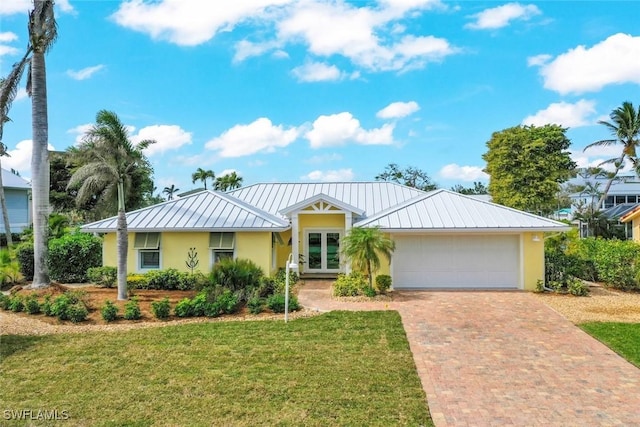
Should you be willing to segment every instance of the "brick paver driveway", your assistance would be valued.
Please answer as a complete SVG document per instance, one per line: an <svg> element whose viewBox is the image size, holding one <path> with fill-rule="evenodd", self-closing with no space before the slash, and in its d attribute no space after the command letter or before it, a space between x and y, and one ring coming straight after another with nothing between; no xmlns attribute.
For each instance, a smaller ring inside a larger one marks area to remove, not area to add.
<svg viewBox="0 0 640 427"><path fill-rule="evenodd" d="M301 291L298 299L304 306L324 310L361 310L394 309L400 312L434 421L439 426L640 426L640 370L582 331L562 316L529 294L522 292L454 292L424 291L402 292L394 302L342 303L330 299L327 282L308 282Z"/></svg>

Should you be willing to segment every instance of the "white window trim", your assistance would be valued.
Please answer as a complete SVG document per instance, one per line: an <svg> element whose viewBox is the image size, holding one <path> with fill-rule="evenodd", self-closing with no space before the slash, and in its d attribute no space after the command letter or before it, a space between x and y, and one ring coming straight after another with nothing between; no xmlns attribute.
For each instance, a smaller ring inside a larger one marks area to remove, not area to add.
<svg viewBox="0 0 640 427"><path fill-rule="evenodd" d="M137 272L145 272L157 270L161 270L163 263L163 259L161 247L157 249L136 249L137 255ZM159 264L157 268L142 268L142 253L145 252L156 252L156 250L159 254Z"/></svg>
<svg viewBox="0 0 640 427"><path fill-rule="evenodd" d="M209 267L210 271L213 268L215 259L214 254L217 252L232 252L233 254L233 258L235 261L236 257L236 252L235 247L233 250L229 249L215 249L209 248Z"/></svg>

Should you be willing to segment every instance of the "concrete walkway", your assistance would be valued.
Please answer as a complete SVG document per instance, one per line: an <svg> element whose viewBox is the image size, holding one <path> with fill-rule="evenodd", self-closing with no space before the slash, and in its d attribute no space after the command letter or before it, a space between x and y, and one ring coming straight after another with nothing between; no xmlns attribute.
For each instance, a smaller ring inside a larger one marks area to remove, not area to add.
<svg viewBox="0 0 640 427"><path fill-rule="evenodd" d="M300 289L299 300L303 306L320 310L398 310L401 315L419 375L426 393L431 415L437 426L640 426L640 369L635 367L541 302L525 292L455 291L422 291L400 292L393 302L337 302L329 295L329 282L309 282Z"/></svg>

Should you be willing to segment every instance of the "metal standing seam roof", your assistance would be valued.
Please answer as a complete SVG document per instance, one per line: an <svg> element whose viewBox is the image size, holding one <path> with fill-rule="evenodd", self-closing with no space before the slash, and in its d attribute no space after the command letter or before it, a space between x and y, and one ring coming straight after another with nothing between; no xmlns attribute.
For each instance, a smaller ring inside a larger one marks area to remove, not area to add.
<svg viewBox="0 0 640 427"><path fill-rule="evenodd" d="M353 226L377 226L383 229L396 231L425 230L440 230L445 231L460 230L469 231L473 230L482 231L563 231L571 229L566 224L535 215L492 203L484 201L446 190L441 189L430 192L358 222Z"/></svg>
<svg viewBox="0 0 640 427"><path fill-rule="evenodd" d="M289 228L289 222L247 204L227 194L208 190L127 213L128 230L133 232L166 231L204 231L208 230L225 231L235 231L239 230L248 231L282 231ZM117 222L116 216L88 224L80 229L86 232L112 232L116 230Z"/></svg>
<svg viewBox="0 0 640 427"><path fill-rule="evenodd" d="M301 202L322 194L363 211L365 216L370 216L427 193L420 190L391 182L377 181L375 182L344 182L322 183L260 183L241 188L230 192L229 194L247 203L271 214L276 215Z"/></svg>
<svg viewBox="0 0 640 427"><path fill-rule="evenodd" d="M16 175L13 173L4 169L1 169L2 177L2 183L4 188L26 189L30 189L31 187L30 183L26 180L21 177Z"/></svg>

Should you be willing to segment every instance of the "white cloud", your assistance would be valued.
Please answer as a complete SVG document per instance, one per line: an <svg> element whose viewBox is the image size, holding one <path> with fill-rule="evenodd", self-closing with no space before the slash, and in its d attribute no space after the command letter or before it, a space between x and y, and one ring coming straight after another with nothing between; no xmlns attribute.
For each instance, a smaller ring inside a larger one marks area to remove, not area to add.
<svg viewBox="0 0 640 427"><path fill-rule="evenodd" d="M4 43L16 41L18 37L15 33L11 32L4 32L0 33L0 42Z"/></svg>
<svg viewBox="0 0 640 427"><path fill-rule="evenodd" d="M595 106L595 101L582 99L574 104L565 102L552 103L546 109L538 111L535 115L528 116L521 123L527 125L543 126L547 124L557 124L566 127L574 128L589 125L593 123L593 119L588 118L596 113Z"/></svg>
<svg viewBox="0 0 640 427"><path fill-rule="evenodd" d="M614 171L615 167L611 162L602 166L602 162L612 159L620 157L622 149L620 145L614 144L616 145L600 146L594 146L584 150L570 150L572 159L576 162L577 166L582 168L587 167L601 167L608 171ZM631 163L627 161L621 171L626 172L631 171L632 167Z"/></svg>
<svg viewBox="0 0 640 427"><path fill-rule="evenodd" d="M454 163L443 166L438 173L442 178L459 180L460 181L471 182L479 180L486 180L490 177L482 171L483 168L476 166L463 166Z"/></svg>
<svg viewBox="0 0 640 427"><path fill-rule="evenodd" d="M245 125L236 125L219 136L209 141L205 145L207 149L218 150L221 157L238 157L245 156L261 152L273 152L278 148L286 147L297 139L299 132L298 128L293 127L286 129L281 125L276 126L267 118L260 118L249 124Z"/></svg>
<svg viewBox="0 0 640 427"><path fill-rule="evenodd" d="M552 56L548 54L540 54L527 58L527 65L530 66L542 66L548 63Z"/></svg>
<svg viewBox="0 0 640 427"><path fill-rule="evenodd" d="M309 140L311 148L317 148L342 145L348 142L353 142L365 145L386 145L394 143L393 136L394 124L386 124L381 127L376 129L366 130L362 128L359 121L348 112L343 112L336 114L319 116L314 122L311 130L304 135Z"/></svg>
<svg viewBox="0 0 640 427"><path fill-rule="evenodd" d="M7 151L10 156L2 158L2 167L7 170L14 169L18 171L26 179L31 176L31 172L32 140L22 140L16 144L15 148ZM47 148L51 151L56 150L50 143Z"/></svg>
<svg viewBox="0 0 640 427"><path fill-rule="evenodd" d="M590 48L581 45L560 55L550 62L541 67L540 72L544 80L544 87L562 94L592 92L598 91L608 85L614 84L633 83L640 84L640 36L634 36L618 33L597 44Z"/></svg>
<svg viewBox="0 0 640 427"><path fill-rule="evenodd" d="M6 16L19 13L24 14L28 13L33 7L32 0L6 0L1 2L0 3L0 16ZM61 12L68 13L74 13L75 11L73 7L70 4L68 0L56 0L55 4Z"/></svg>
<svg viewBox="0 0 640 427"><path fill-rule="evenodd" d="M489 29L498 29L509 25L514 20L528 20L533 17L541 14L540 8L532 4L527 5L523 5L519 3L509 3L497 7L486 9L481 12L471 16L475 21L465 25L465 28L480 30Z"/></svg>
<svg viewBox="0 0 640 427"><path fill-rule="evenodd" d="M437 62L459 51L447 42L447 40L430 36L421 36L405 35L398 30L402 29L392 25L396 19L402 18L404 13L426 2L387 2L387 7L379 8L359 7L343 2L326 3L315 1L299 2L285 18L276 23L279 41L306 44L310 53L319 57L327 57L339 55L349 59L354 64L371 71L403 70L422 67L429 62Z"/></svg>
<svg viewBox="0 0 640 427"><path fill-rule="evenodd" d="M132 142L137 143L144 140L154 140L157 142L149 146L145 151L146 155L151 156L164 153L166 151L175 150L185 145L191 144L192 140L192 134L187 132L177 125L152 125L140 129L137 134L131 136Z"/></svg>
<svg viewBox="0 0 640 427"><path fill-rule="evenodd" d="M342 72L334 65L329 65L325 63L317 62L308 62L303 65L295 68L292 70L292 74L299 80L297 81L306 82L331 81L341 80L346 77L346 74Z"/></svg>
<svg viewBox="0 0 640 427"><path fill-rule="evenodd" d="M93 66L84 68L80 70L72 70L70 69L65 72L70 77L76 80L84 80L94 76L92 75L104 68L103 64Z"/></svg>
<svg viewBox="0 0 640 427"><path fill-rule="evenodd" d="M241 1L218 1L204 2L200 0L163 0L151 3L140 0L129 0L120 4L119 9L110 17L118 24L124 27L150 35L155 40L165 40L182 46L193 46L201 44L211 39L219 32L230 31L238 24L251 19L265 18L269 8L288 4L293 0L263 0Z"/></svg>
<svg viewBox="0 0 640 427"><path fill-rule="evenodd" d="M26 90L27 89L20 87L22 88L18 88L14 101L19 101L28 98L28 94Z"/></svg>
<svg viewBox="0 0 640 427"><path fill-rule="evenodd" d="M355 175L351 168L346 169L332 170L323 171L319 170L315 170L301 177L302 180L309 181L331 182L348 181L352 181Z"/></svg>
<svg viewBox="0 0 640 427"><path fill-rule="evenodd" d="M390 104L381 110L376 113L377 117L384 119L402 118L412 114L420 109L419 105L414 100L409 102L394 102Z"/></svg>
<svg viewBox="0 0 640 427"><path fill-rule="evenodd" d="M76 135L75 140L75 144L73 145L78 145L82 142L84 137L87 132L88 131L92 128L93 124L89 123L87 124L82 124L68 130L67 129L67 133Z"/></svg>
<svg viewBox="0 0 640 427"><path fill-rule="evenodd" d="M0 2L0 16L6 15L10 15L18 13L26 13L32 8L32 4L31 0L10 0Z"/></svg>
<svg viewBox="0 0 640 427"><path fill-rule="evenodd" d="M243 40L236 43L235 46L236 51L233 58L233 62L240 62L250 57L262 55L266 52L279 48L279 43L273 42L255 43L247 40ZM282 51L275 51L278 52L284 52Z"/></svg>

